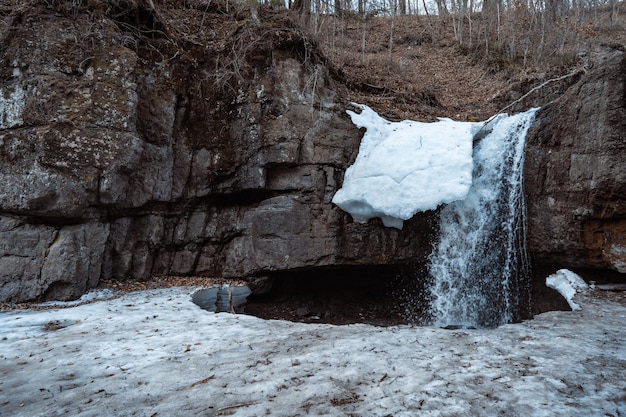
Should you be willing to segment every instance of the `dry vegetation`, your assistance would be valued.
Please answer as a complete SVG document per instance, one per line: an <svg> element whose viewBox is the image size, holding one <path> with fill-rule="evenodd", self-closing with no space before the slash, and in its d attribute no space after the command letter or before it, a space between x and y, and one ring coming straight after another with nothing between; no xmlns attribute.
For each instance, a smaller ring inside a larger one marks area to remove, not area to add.
<svg viewBox="0 0 626 417"><path fill-rule="evenodd" d="M274 50L287 50L297 53L304 62L326 64L346 100L368 104L391 119L432 120L436 115L468 120L484 119L547 80L584 70L591 55L600 48L608 46L623 49L626 44L626 13L623 2L614 2L606 5L574 3L556 12L543 3L529 0L503 3L497 14L480 12L479 2L437 1L441 14L402 14L397 11L403 9L425 11L420 5L393 0L353 4L346 0L330 3L293 2L293 10L287 10L276 2L257 3L253 1L230 0L4 0L0 4L0 15L5 23L19 15L44 8L75 18L88 15L97 31L102 15L112 19L122 33L115 42L134 48L158 62L179 62L180 67L211 66L215 70L200 81L211 80L214 89L233 94L254 72L255 66L263 65ZM526 99L519 107L543 104L576 78L572 78ZM485 0L483 10L491 3Z"/></svg>
<svg viewBox="0 0 626 417"><path fill-rule="evenodd" d="M614 23L610 23L610 9L604 7L589 16L595 16L562 45L563 36L557 29L547 36L543 47L517 55L507 48L487 50L483 44L474 42L473 46L458 42L451 17L421 16L374 17L366 20L329 17L320 23L328 30L317 30L323 50L333 64L342 69L351 90L347 95L353 100L370 104L393 119L411 118L427 119L434 114L466 120L484 119L532 89L551 79L585 70L593 53L607 46L623 50L626 45L626 18ZM557 87L551 86L553 90L530 96L526 106L545 104L544 100L550 100L549 92L553 93L567 85L567 79ZM481 15L474 16L475 31L479 31ZM515 42L528 43L523 36Z"/></svg>
<svg viewBox="0 0 626 417"><path fill-rule="evenodd" d="M466 119L483 119L497 110L498 104L491 99L499 94L510 83L510 75L503 72L492 72L471 54L458 47L450 35L445 32L445 26L436 29L439 36L433 39L429 22L436 20L425 16L404 16L396 18L395 27L395 38L393 49L389 51L390 18L374 18L369 23L366 34L366 46L363 53L361 46L363 40L359 22L347 22L339 41L327 39L322 42L331 61L341 68L346 75L351 91L347 94L352 101L365 102L392 119L430 119L434 116L443 116Z"/></svg>

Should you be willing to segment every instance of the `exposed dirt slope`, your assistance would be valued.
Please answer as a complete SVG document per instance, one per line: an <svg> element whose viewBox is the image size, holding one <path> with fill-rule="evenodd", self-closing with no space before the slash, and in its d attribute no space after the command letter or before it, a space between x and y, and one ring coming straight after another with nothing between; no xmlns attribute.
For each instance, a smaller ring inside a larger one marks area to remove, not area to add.
<svg viewBox="0 0 626 417"><path fill-rule="evenodd" d="M455 40L451 23L436 16L400 16L393 20L388 17L373 17L364 22L358 19L328 17L318 21L320 45L333 65L340 69L348 89L347 98L368 104L391 119L430 119L434 116L442 116L465 120L481 120L487 118L546 81L585 68L589 56L595 49L609 46L619 49L626 48L626 23L622 20L615 24L608 22L608 11L600 10L594 24L590 23L573 37L562 54L555 52L547 59L534 63L508 59L495 51L488 53L476 46L461 45ZM551 83L528 96L515 110L544 105L557 97L577 79L573 77L558 83ZM477 26L481 20L479 15L474 17ZM393 47L390 49L390 39L393 32Z"/></svg>

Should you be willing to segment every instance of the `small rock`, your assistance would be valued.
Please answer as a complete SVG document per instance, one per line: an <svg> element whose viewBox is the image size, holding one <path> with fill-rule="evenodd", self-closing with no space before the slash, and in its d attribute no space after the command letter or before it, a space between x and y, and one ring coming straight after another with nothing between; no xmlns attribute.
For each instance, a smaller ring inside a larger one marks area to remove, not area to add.
<svg viewBox="0 0 626 417"><path fill-rule="evenodd" d="M310 314L310 313L309 309L305 307L301 307L296 310L296 315L300 317L304 317Z"/></svg>

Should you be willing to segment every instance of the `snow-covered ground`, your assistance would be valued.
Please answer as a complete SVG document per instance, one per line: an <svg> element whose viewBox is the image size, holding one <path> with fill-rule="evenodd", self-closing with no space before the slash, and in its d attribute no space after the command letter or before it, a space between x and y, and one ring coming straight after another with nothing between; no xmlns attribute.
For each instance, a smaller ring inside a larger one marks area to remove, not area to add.
<svg viewBox="0 0 626 417"><path fill-rule="evenodd" d="M447 330L431 327L349 325L341 326L270 321L249 316L206 312L191 302L192 287L179 287L130 293L120 297L77 306L39 311L17 310L0 313L0 416L209 416L226 415L249 416L528 416L626 416L626 306L576 295L582 311L546 313L524 323L507 325L491 330Z"/></svg>

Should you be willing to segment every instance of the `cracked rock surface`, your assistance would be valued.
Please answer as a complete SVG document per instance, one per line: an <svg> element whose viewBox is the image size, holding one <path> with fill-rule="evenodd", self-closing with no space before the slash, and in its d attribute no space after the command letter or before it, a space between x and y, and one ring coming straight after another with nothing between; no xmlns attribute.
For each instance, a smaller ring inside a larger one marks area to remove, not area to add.
<svg viewBox="0 0 626 417"><path fill-rule="evenodd" d="M118 6L63 9L65 2L32 2L0 15L0 217L0 302L18 302L37 299L73 299L102 280L146 279L170 275L246 278L253 288L266 290L274 273L374 266L398 266L427 261L436 227L434 212L420 213L405 223L403 230L390 229L375 221L359 225L330 201L341 185L345 169L355 160L362 134L345 113L348 104L322 55L289 20L274 16L252 25L245 16L227 15L215 3L196 11L193 1L152 12L141 9L147 2L112 2ZM614 51L598 58L594 67L553 104L541 112L526 158L530 251L536 263L568 268L603 268L626 272L626 216L624 66L623 52ZM132 3L137 10L115 9Z"/></svg>
<svg viewBox="0 0 626 417"><path fill-rule="evenodd" d="M539 265L565 265L569 268L594 268L626 273L626 55L623 51L604 49L593 57L594 64L585 76L567 90L558 100L542 109L528 137L525 172L525 190L527 195L529 227L529 250Z"/></svg>
<svg viewBox="0 0 626 417"><path fill-rule="evenodd" d="M430 246L431 225L428 214L415 219L401 231L352 223L349 216L330 203L358 149L361 134L345 114L346 103L338 95L324 65L309 44L284 22L251 28L249 22L233 20L211 9L205 12L208 19L232 36L227 46L209 44L200 50L159 38L147 40L139 35L141 28L161 25L152 14L123 22L121 15L96 11L66 14L35 5L4 18L9 28L2 32L0 55L4 64L0 72L0 298L4 302L75 298L104 279L147 279L156 275L187 275L229 277L253 277L257 283L277 271L347 265L396 264L425 258ZM256 30L275 40L242 52L238 79L224 63L234 47L241 47L244 37Z"/></svg>

